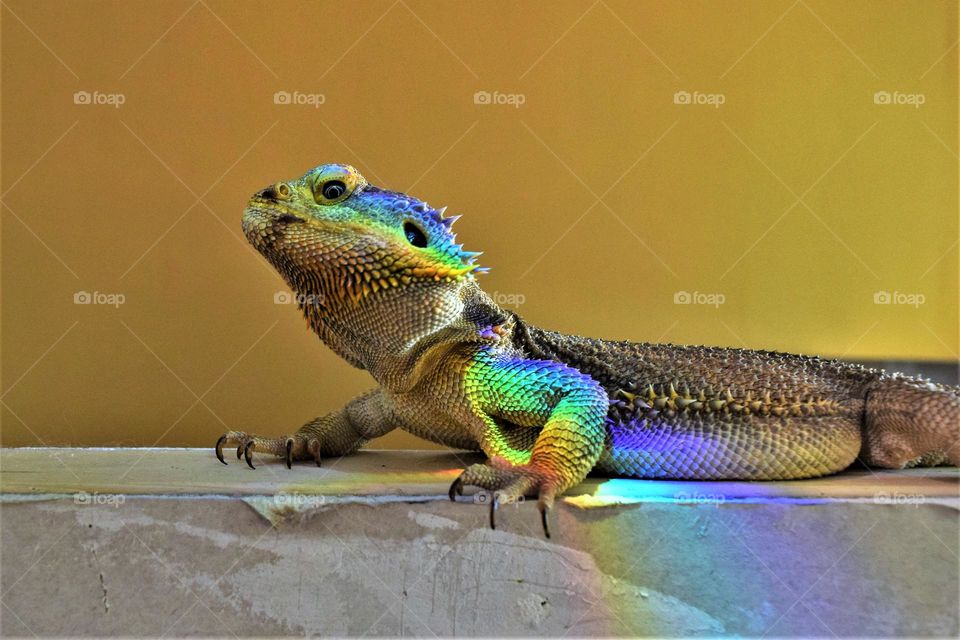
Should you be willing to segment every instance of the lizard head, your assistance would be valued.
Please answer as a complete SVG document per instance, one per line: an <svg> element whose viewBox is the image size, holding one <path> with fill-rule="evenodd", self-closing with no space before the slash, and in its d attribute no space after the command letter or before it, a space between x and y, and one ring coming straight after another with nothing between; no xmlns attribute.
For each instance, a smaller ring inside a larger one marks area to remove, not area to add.
<svg viewBox="0 0 960 640"><path fill-rule="evenodd" d="M328 164L317 167L296 179L271 185L252 196L243 214L243 231L252 245L261 252L298 292L318 294L324 298L358 302L370 294L418 283L459 282L487 269L474 264L479 252L464 251L451 228L458 217L444 217L445 208L435 209L417 198L371 185L355 168L347 165Z"/></svg>

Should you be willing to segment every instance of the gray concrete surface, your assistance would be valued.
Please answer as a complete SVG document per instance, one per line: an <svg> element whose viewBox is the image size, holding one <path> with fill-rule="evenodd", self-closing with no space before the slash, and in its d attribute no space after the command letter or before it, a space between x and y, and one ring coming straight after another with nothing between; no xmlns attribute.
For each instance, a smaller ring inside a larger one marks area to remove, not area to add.
<svg viewBox="0 0 960 640"><path fill-rule="evenodd" d="M487 509L468 496L456 505L446 501L446 488L461 466L476 457L428 452L366 452L316 468L306 464L289 471L276 462L260 460L255 472L235 461L223 468L208 450L142 450L13 449L0 451L0 633L4 636L248 636L307 635L342 636L787 636L956 636L958 632L959 471L945 468L894 472L855 471L825 479L780 483L703 483L589 479L556 508L553 540L543 540L533 504L502 506L497 532L486 528Z"/></svg>

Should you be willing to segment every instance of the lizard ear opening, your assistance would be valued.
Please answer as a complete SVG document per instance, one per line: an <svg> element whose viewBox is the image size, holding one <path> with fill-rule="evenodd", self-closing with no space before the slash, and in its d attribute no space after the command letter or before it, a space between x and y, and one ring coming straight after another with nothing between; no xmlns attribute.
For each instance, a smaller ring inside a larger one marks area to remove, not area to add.
<svg viewBox="0 0 960 640"><path fill-rule="evenodd" d="M409 243L414 246L420 248L425 248L427 245L427 239L426 235L417 225L410 221L406 221L403 226L404 234Z"/></svg>

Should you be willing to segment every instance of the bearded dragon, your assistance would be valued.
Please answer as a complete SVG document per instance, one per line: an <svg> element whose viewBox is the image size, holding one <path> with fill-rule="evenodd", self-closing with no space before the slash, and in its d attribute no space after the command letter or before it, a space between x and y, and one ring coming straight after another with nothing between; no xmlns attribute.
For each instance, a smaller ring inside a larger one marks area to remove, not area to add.
<svg viewBox="0 0 960 640"><path fill-rule="evenodd" d="M322 342L350 364L369 372L378 386L336 411L311 420L294 433L272 438L234 431L221 435L215 448L221 463L223 445L235 445L251 469L254 450L284 457L287 464L349 454L395 427L448 447L484 452L489 460L466 467L449 489L451 500L468 485L490 491L490 525L498 504L536 495L545 533L549 538L548 513L558 496L592 472L637 478L773 480L807 478L838 472L858 460L868 465L889 468L960 463L960 388L830 360L768 351L612 341L562 334L530 325L516 313L502 308L477 285L479 253L465 250L452 230L456 218L412 196L373 186L352 166L327 163L294 180L275 183L252 196L243 214L244 235L294 290L301 313Z"/></svg>

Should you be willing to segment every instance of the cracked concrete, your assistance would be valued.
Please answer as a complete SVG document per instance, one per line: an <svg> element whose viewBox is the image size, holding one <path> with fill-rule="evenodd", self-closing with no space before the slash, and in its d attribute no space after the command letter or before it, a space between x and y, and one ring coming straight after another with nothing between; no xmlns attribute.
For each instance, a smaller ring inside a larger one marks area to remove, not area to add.
<svg viewBox="0 0 960 640"><path fill-rule="evenodd" d="M336 475L303 470L223 468L206 452L181 451L155 452L153 466L132 468L126 492L98 493L112 474L140 454L110 452L59 454L82 480L59 478L41 450L0 453L3 616L0 631L5 636L365 635L510 636L760 636L956 636L958 629L958 473L954 468L838 477L825 484L809 483L806 498L797 483L682 483L683 497L669 499L679 488L635 481L615 481L616 494L632 504L581 508L575 496L605 497L602 480L585 483L554 514L555 539L543 540L533 504L502 506L497 531L486 529L487 508L467 502L452 504L445 499L446 470L459 464L454 458L369 454L364 461L338 463ZM399 480L396 490L365 473L365 464ZM257 482L262 493L248 493L236 477ZM750 485L765 500L746 500ZM231 481L244 496L226 495ZM629 491L631 482L650 489ZM690 499L698 493L715 501Z"/></svg>
<svg viewBox="0 0 960 640"><path fill-rule="evenodd" d="M104 613L108 614L110 608L108 598L108 594L104 579L104 576L102 570L98 571L98 576L102 593L102 601L104 609ZM92 550L92 551L97 568L100 568L99 558L97 556L96 545Z"/></svg>

